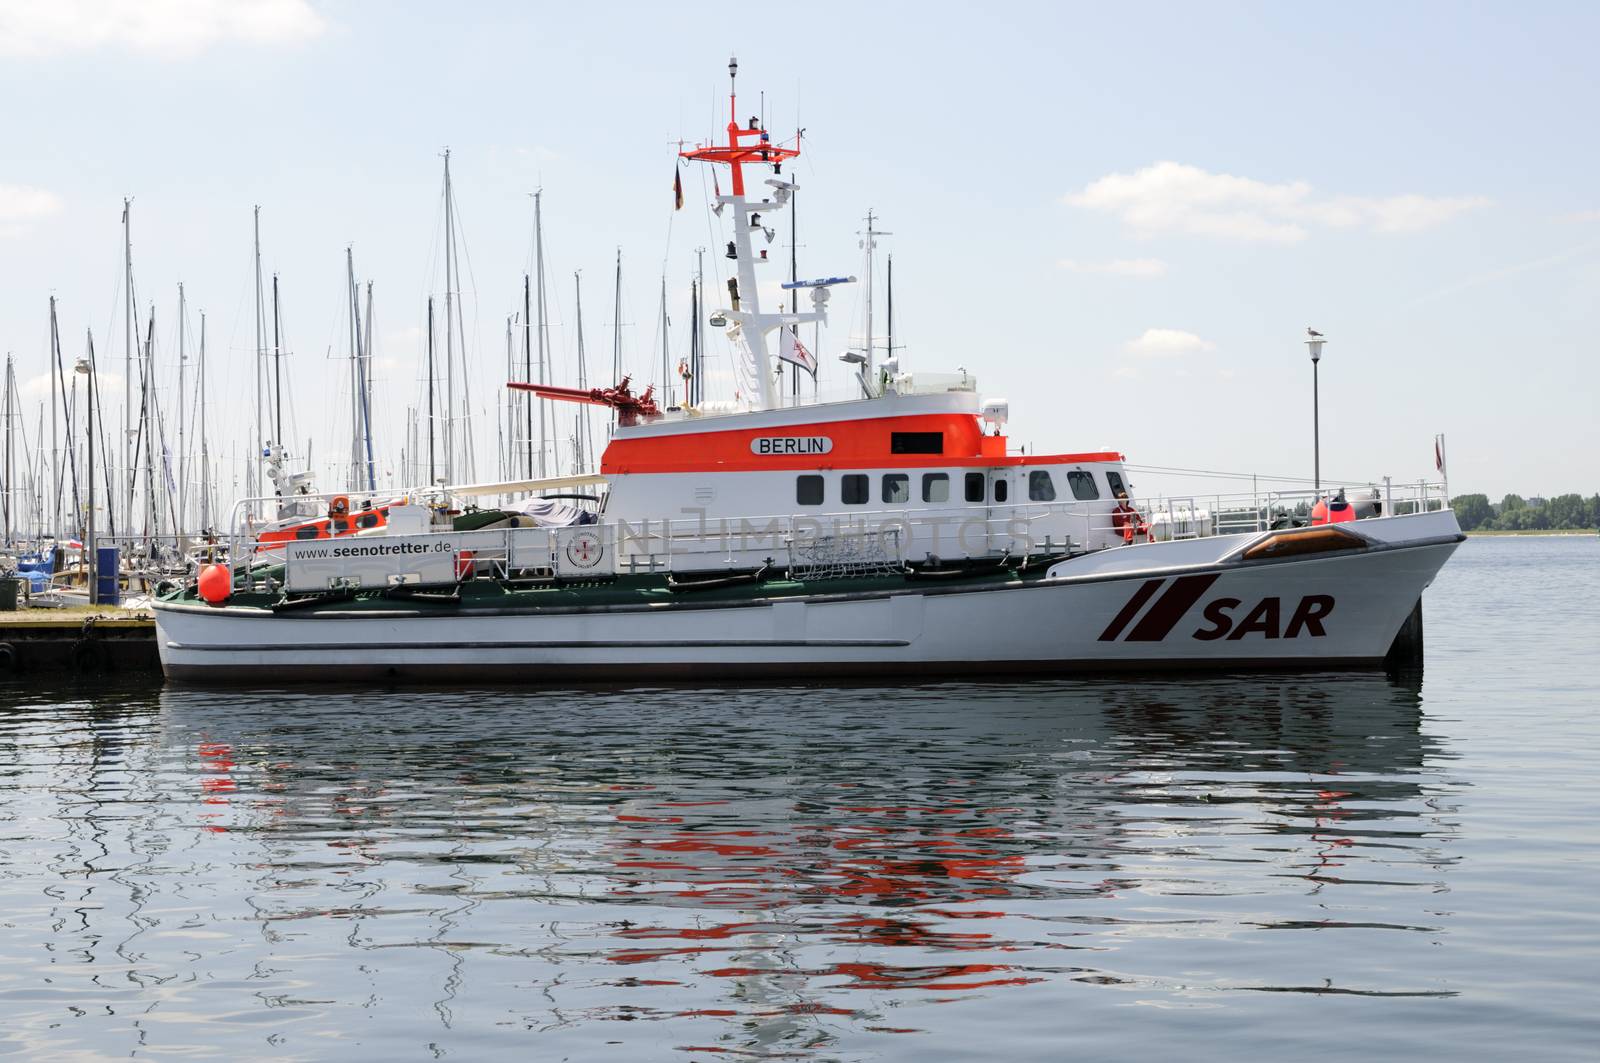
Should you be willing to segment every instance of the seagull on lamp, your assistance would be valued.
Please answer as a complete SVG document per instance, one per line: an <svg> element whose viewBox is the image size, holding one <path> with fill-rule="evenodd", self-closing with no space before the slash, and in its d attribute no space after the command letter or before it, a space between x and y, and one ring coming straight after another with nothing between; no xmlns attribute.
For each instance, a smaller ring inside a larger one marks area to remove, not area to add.
<svg viewBox="0 0 1600 1063"><path fill-rule="evenodd" d="M1315 338L1322 338L1323 334L1309 327L1306 329L1308 336Z"/></svg>

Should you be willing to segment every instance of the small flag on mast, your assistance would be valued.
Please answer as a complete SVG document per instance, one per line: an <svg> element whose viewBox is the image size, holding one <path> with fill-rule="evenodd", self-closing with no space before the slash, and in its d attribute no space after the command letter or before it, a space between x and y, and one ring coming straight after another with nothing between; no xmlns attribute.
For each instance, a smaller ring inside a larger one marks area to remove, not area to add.
<svg viewBox="0 0 1600 1063"><path fill-rule="evenodd" d="M681 168L675 167L674 188L674 210L681 210L684 204L684 196L681 178Z"/></svg>
<svg viewBox="0 0 1600 1063"><path fill-rule="evenodd" d="M779 358L807 371L815 379L818 369L817 358L805 348L793 330L785 327L781 333Z"/></svg>
<svg viewBox="0 0 1600 1063"><path fill-rule="evenodd" d="M1435 462L1437 471L1443 476L1446 466L1444 448L1444 439L1443 435L1436 435L1434 440Z"/></svg>

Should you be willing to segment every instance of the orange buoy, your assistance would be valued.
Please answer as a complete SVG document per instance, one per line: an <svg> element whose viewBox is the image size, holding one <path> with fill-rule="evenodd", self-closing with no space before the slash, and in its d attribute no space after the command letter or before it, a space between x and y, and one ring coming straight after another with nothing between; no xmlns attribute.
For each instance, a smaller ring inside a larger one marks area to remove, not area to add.
<svg viewBox="0 0 1600 1063"><path fill-rule="evenodd" d="M202 568L198 580L198 589L201 598L214 606L227 600L231 593L231 574L227 566L220 564L211 564Z"/></svg>

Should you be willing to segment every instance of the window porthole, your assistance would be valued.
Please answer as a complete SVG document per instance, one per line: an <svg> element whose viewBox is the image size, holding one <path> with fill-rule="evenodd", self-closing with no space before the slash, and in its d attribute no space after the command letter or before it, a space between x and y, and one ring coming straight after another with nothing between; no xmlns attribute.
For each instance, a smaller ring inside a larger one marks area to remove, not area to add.
<svg viewBox="0 0 1600 1063"><path fill-rule="evenodd" d="M796 501L798 505L809 506L814 506L823 504L825 496L824 478L820 475L809 474L796 477Z"/></svg>

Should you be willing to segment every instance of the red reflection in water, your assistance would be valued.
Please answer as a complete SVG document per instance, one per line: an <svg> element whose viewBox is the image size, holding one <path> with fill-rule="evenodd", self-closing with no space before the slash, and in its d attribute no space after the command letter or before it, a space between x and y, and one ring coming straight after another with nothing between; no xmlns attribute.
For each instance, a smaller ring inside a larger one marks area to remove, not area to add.
<svg viewBox="0 0 1600 1063"><path fill-rule="evenodd" d="M225 795L237 790L236 781L228 774L237 766L232 757L232 746L226 743L204 741L197 744L196 751L200 761L200 770L205 773L200 780L203 804L210 805L226 805L230 802ZM202 824L210 832L224 833L229 829L221 824ZM213 812L201 812L200 819L215 819L220 814Z"/></svg>

